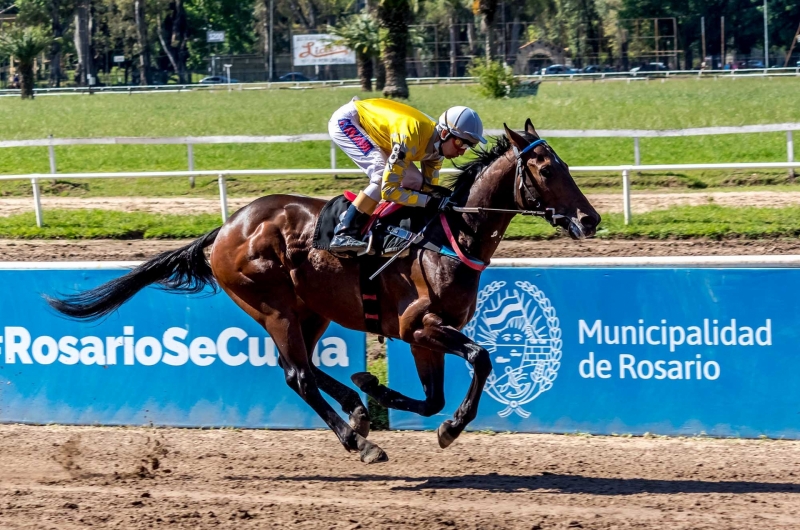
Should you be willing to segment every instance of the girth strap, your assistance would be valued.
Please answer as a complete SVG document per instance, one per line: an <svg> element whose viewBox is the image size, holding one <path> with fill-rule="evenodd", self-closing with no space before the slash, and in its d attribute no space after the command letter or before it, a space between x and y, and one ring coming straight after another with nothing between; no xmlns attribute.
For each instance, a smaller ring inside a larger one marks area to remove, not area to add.
<svg viewBox="0 0 800 530"><path fill-rule="evenodd" d="M365 326L368 332L380 335L382 334L381 324L380 299L380 282L378 276L373 280L369 279L373 272L379 268L381 261L377 258L370 256L363 256L358 259L359 263L360 288L364 319Z"/></svg>
<svg viewBox="0 0 800 530"><path fill-rule="evenodd" d="M451 230L443 212L440 215L440 220L446 235L453 249L461 261L473 270L482 271L486 269L488 265L476 260L473 260L466 256L461 249Z"/></svg>

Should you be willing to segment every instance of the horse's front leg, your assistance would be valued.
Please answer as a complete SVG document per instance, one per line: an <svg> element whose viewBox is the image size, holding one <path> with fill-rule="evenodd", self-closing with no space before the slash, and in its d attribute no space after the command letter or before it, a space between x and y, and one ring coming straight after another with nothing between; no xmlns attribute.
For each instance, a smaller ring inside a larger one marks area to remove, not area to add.
<svg viewBox="0 0 800 530"><path fill-rule="evenodd" d="M367 372L354 373L351 378L356 386L384 407L411 412L427 417L440 412L444 406L444 354L419 345L411 345L411 349L418 373L426 398L421 400L408 397L379 383L377 377Z"/></svg>
<svg viewBox="0 0 800 530"><path fill-rule="evenodd" d="M444 325L440 316L428 313L422 319L423 327L413 333L414 343L433 350L456 355L464 359L473 366L473 377L467 394L454 415L454 419L444 421L437 430L438 439L440 447L446 448L457 438L468 424L476 417L480 400L486 381L492 370L491 360L488 351L451 326Z"/></svg>

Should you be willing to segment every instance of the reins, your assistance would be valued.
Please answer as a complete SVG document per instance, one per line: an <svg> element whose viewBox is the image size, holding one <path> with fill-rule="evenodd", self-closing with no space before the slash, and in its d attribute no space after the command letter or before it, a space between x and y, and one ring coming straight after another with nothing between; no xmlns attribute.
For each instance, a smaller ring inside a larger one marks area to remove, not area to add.
<svg viewBox="0 0 800 530"><path fill-rule="evenodd" d="M481 207L465 207L453 206L452 210L459 213L512 213L525 216L532 216L541 217L548 221L551 225L556 226L556 221L564 216L556 214L554 208L545 208L542 210L508 209ZM516 186L517 190L524 191L536 204L540 203L539 194L533 189L525 183L524 172L525 165L523 161L523 156L534 148L539 145L548 145L544 139L537 139L520 151L516 146L512 146L513 151L516 159L516 175L515 179L518 183Z"/></svg>
<svg viewBox="0 0 800 530"><path fill-rule="evenodd" d="M489 264L471 258L462 251L455 236L450 228L444 210L438 216L434 216L428 221L420 232L409 238L407 244L369 277L371 281L384 270L407 249L412 245L423 240L425 231L432 222L438 217L444 230L446 237L452 248L456 258L469 267L477 271L483 271ZM548 145L544 139L537 139L520 151L516 146L512 146L516 162L515 189L515 203L519 204L516 191L524 192L536 205L540 205L540 197L537 192L525 183L525 164L523 160L524 155L539 145ZM554 208L545 208L541 210L509 209L482 207L472 207L450 206L451 210L458 213L510 213L529 216L541 217L548 221L552 226L556 226L557 221L565 216L555 213ZM449 197L456 197L467 182L462 182ZM442 247L436 247L441 253Z"/></svg>

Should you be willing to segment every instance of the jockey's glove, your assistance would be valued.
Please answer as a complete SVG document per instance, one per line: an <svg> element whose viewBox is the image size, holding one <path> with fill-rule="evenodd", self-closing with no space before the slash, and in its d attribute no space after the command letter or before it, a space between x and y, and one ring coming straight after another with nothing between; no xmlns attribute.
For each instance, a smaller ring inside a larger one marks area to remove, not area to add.
<svg viewBox="0 0 800 530"><path fill-rule="evenodd" d="M454 205L449 197L439 197L432 195L430 195L426 204L426 207L437 210L442 212L451 211Z"/></svg>
<svg viewBox="0 0 800 530"><path fill-rule="evenodd" d="M449 188L441 186L435 185L427 185L423 191L425 193L433 197L448 197L452 196L453 191Z"/></svg>

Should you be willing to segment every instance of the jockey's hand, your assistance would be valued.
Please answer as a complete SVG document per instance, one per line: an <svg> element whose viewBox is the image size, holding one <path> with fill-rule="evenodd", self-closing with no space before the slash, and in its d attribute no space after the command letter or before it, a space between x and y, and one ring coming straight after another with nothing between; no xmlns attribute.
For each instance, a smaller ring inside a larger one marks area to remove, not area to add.
<svg viewBox="0 0 800 530"><path fill-rule="evenodd" d="M437 197L433 195L430 195L425 207L435 209L442 212L452 211L454 205L451 201L449 197Z"/></svg>

